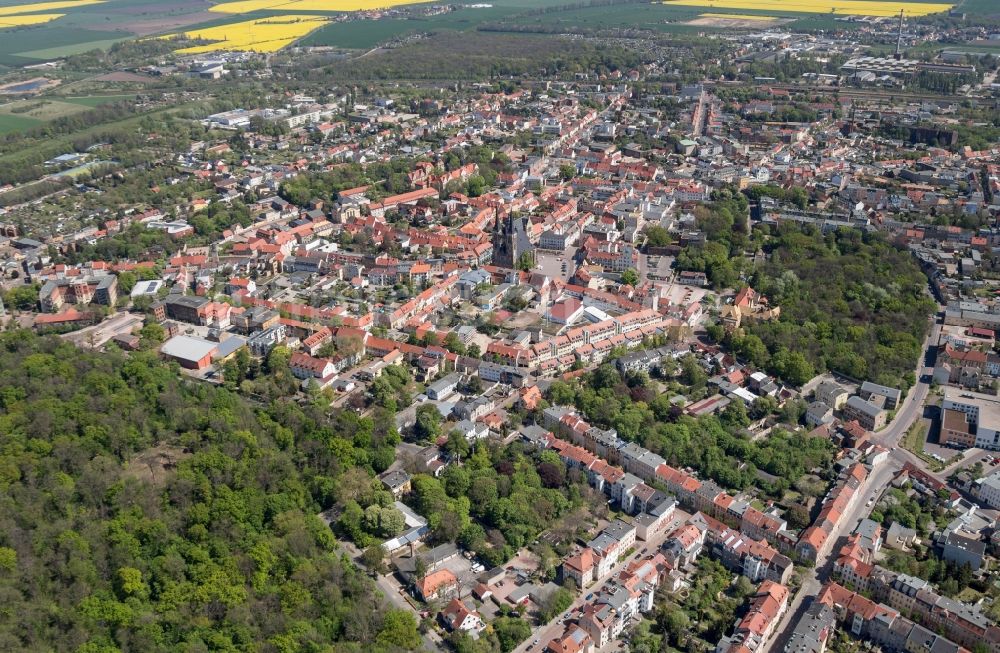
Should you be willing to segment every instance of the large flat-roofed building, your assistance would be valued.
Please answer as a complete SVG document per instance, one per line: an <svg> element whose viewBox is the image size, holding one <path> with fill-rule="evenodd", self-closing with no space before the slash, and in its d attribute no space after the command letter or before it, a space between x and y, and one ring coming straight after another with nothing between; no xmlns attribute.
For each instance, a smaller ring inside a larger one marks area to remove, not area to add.
<svg viewBox="0 0 1000 653"><path fill-rule="evenodd" d="M43 312L56 312L66 304L86 305L92 303L113 306L117 300L117 277L113 275L103 275L99 276L65 278L48 280L39 291L39 301Z"/></svg>
<svg viewBox="0 0 1000 653"><path fill-rule="evenodd" d="M172 295L166 299L165 303L166 315L171 319L194 324L200 324L204 313L204 307L210 301L204 297L180 295Z"/></svg>
<svg viewBox="0 0 1000 653"><path fill-rule="evenodd" d="M148 296L155 297L161 289L165 286L165 282L162 280L140 280L133 286L130 295L133 299L141 296Z"/></svg>
<svg viewBox="0 0 1000 653"><path fill-rule="evenodd" d="M944 388L944 397L941 407L941 416L942 422L941 443L967 448L973 446L987 449L1000 450L1000 398L990 395L948 386Z"/></svg>
<svg viewBox="0 0 1000 653"><path fill-rule="evenodd" d="M175 360L183 367L190 369L200 370L211 364L212 356L218 351L219 343L184 335L178 335L165 342L160 351L163 356Z"/></svg>
<svg viewBox="0 0 1000 653"><path fill-rule="evenodd" d="M1000 471L996 471L985 477L978 479L972 483L970 490L972 495L989 507L995 509L1000 508Z"/></svg>
<svg viewBox="0 0 1000 653"><path fill-rule="evenodd" d="M886 57L879 57L863 56L850 59L841 66L841 70L847 73L872 72L878 74L887 74L899 76L917 74L919 61Z"/></svg>
<svg viewBox="0 0 1000 653"><path fill-rule="evenodd" d="M968 414L957 410L943 410L941 414L940 444L968 448L975 445L975 433Z"/></svg>

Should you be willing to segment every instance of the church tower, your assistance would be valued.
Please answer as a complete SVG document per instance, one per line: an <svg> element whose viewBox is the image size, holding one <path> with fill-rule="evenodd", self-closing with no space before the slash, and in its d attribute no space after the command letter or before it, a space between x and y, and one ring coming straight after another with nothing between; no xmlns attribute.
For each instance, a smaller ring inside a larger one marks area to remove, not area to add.
<svg viewBox="0 0 1000 653"><path fill-rule="evenodd" d="M521 218L516 218L511 214L501 215L499 209L495 209L495 218L492 238L493 250L492 264L497 266L514 269L523 251L520 237L523 232L523 222Z"/></svg>

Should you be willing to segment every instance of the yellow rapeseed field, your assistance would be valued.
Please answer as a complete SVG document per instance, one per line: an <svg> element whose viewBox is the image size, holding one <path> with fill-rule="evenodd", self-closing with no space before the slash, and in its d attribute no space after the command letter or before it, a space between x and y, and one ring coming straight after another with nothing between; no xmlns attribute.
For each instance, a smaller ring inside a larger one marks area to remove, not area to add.
<svg viewBox="0 0 1000 653"><path fill-rule="evenodd" d="M7 28L41 24L52 21L65 15L60 13L55 13L51 14L38 14L5 16L0 16L0 29Z"/></svg>
<svg viewBox="0 0 1000 653"><path fill-rule="evenodd" d="M940 3L908 2L856 0L672 0L665 0L664 4L671 5L701 7L719 9L775 11L845 15L882 16L898 16L901 9L908 16L919 16L946 11L955 5Z"/></svg>
<svg viewBox="0 0 1000 653"><path fill-rule="evenodd" d="M206 28L189 30L182 33L186 38L215 41L209 44L179 49L177 53L194 54L225 50L263 52L275 52L328 23L328 18L316 15L287 15L254 20L244 21ZM181 34L174 34L160 38L173 38Z"/></svg>
<svg viewBox="0 0 1000 653"><path fill-rule="evenodd" d="M214 5L210 10L215 12L233 14L242 14L267 9L286 11L306 11L343 12L381 9L428 1L426 0L237 0Z"/></svg>
<svg viewBox="0 0 1000 653"><path fill-rule="evenodd" d="M98 4L104 2L104 0L57 0L59 1L25 4L6 6L0 7L0 16L5 16L16 15L35 12L42 12Z"/></svg>

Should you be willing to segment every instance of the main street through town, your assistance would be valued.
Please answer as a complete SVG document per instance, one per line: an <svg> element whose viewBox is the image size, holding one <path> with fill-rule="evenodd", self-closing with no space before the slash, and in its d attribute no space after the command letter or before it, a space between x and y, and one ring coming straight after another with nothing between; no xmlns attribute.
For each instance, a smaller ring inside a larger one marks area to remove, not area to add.
<svg viewBox="0 0 1000 653"><path fill-rule="evenodd" d="M936 320L924 342L922 357L915 371L917 381L904 400L891 423L883 430L872 435L873 442L889 450L888 459L874 468L862 486L858 496L836 525L818 556L816 566L810 569L800 568L801 586L775 630L775 635L763 646L762 653L782 651L799 619L822 588L823 583L830 575L835 556L841 545L841 539L849 535L870 512L874 504L887 488L897 473L907 462L923 468L925 464L917 456L899 446L900 440L917 419L922 418L930 388L929 381L932 373L934 351L939 338L941 326Z"/></svg>

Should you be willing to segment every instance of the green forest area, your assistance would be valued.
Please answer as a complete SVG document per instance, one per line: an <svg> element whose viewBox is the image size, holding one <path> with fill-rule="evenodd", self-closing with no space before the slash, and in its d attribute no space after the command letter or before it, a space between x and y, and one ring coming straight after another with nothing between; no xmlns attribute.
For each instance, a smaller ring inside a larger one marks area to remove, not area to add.
<svg viewBox="0 0 1000 653"><path fill-rule="evenodd" d="M224 389L181 381L174 366L159 362L153 353L101 354L79 350L64 341L15 330L0 336L0 457L0 650L101 652L106 651L394 651L419 647L416 618L408 611L384 609L372 583L337 549L335 537L317 513L334 503L345 460L364 467L376 436L360 427L346 441L321 408L282 401L259 407Z"/></svg>
<svg viewBox="0 0 1000 653"><path fill-rule="evenodd" d="M828 468L832 461L832 448L828 440L810 437L804 433L776 429L768 438L754 441L744 431L751 421L774 411L776 406L771 399L761 399L748 410L739 402L730 403L718 416L710 415L697 418L687 416L671 399L676 393L686 392L693 397L702 396L709 378L693 356L686 356L669 375L676 378L666 388L643 373L622 376L609 364L602 365L578 382L555 381L547 394L552 405L573 405L590 421L598 426L614 428L623 439L636 442L664 458L673 466L693 468L727 488L739 491L755 486L778 499L809 471ZM804 407L797 402L789 402L782 416L786 423L797 423ZM770 478L763 480L757 470L763 470Z"/></svg>
<svg viewBox="0 0 1000 653"><path fill-rule="evenodd" d="M746 217L749 203L744 195L724 190L716 194L711 203L694 211L699 227L706 233L708 243L684 247L677 259L678 269L705 272L715 288L752 287L781 309L779 320L744 322L739 329L727 331L720 325L708 327L711 336L756 366L798 387L821 371L832 370L856 379L872 380L892 387L907 387L915 382L914 370L935 304L928 293L926 277L908 252L891 244L880 234L845 228L821 234L814 226L787 223L774 228L758 227L751 232ZM758 187L752 197L769 194L801 207L806 203L801 192L788 192L772 187ZM743 254L760 252L753 262Z"/></svg>
<svg viewBox="0 0 1000 653"><path fill-rule="evenodd" d="M809 371L833 370L857 379L869 379L888 386L905 387L914 384L914 369L936 305L928 294L926 278L908 252L896 248L879 235L844 229L823 235L793 226L782 229L768 246L768 260L754 275L751 285L782 309L778 321L751 323L742 339L737 337L732 344L755 363L797 385L813 375ZM808 365L789 366L790 360L800 354Z"/></svg>

